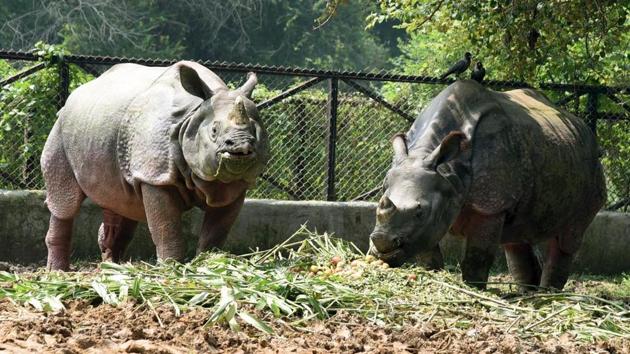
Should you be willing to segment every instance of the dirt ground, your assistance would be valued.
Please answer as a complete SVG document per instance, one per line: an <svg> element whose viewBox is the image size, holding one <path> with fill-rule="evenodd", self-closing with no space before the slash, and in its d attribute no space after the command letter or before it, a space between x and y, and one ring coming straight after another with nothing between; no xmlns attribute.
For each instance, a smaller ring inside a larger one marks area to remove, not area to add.
<svg viewBox="0 0 630 354"><path fill-rule="evenodd" d="M617 340L588 343L578 342L568 336L546 341L534 339L523 340L488 327L465 330L449 329L430 323L418 324L399 330L376 326L363 319L345 314L339 314L325 321L314 321L304 330L292 328L278 320L273 321L275 335L265 335L250 327L243 327L241 332L235 333L226 327L218 325L203 327L210 314L208 310L198 309L176 317L171 307L163 307L152 310L146 307L128 303L118 308L107 305L93 305L78 301L67 304L67 311L57 314L44 314L28 308L17 306L7 300L0 300L0 351L14 353L192 353L198 352L261 353L363 353L571 353L630 353L630 342Z"/></svg>

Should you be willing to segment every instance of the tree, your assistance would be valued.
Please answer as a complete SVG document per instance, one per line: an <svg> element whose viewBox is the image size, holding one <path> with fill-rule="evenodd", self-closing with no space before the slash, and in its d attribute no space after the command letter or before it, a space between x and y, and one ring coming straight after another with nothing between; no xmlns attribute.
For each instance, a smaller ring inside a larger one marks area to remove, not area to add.
<svg viewBox="0 0 630 354"><path fill-rule="evenodd" d="M366 32L364 18L377 8L371 0L353 1L339 9L336 16L317 30L315 20L326 7L326 0L238 0L226 1L204 0L37 0L17 0L0 3L0 15L7 19L0 29L0 48L30 49L36 41L63 45L73 53L84 54L172 58L188 58L284 65L311 65L360 69L367 67L382 67L388 64L389 50L396 50L396 43L391 40L386 47L378 36L392 27L387 25L375 32Z"/></svg>
<svg viewBox="0 0 630 354"><path fill-rule="evenodd" d="M182 47L166 35L159 33L160 27L177 26L163 17L155 16L151 11L155 1L147 0L134 1L126 0L87 0L83 1L51 0L30 1L26 0L17 0L0 4L8 19L0 29L1 46L5 48L25 49L33 47L34 43L41 41L56 44L64 43L65 47L71 50L80 48L87 53L106 53L110 55L119 55L129 51L135 55L153 55L157 54L176 55L181 53Z"/></svg>
<svg viewBox="0 0 630 354"><path fill-rule="evenodd" d="M379 9L367 18L370 25L392 19L399 21L402 28L413 36L408 46L422 42L424 37L430 38L433 52L442 51L438 55L452 61L458 59L465 47L491 67L494 79L515 79L529 81L585 82L615 84L627 84L630 58L630 36L629 5L627 1L585 0L566 1L562 0L541 1L537 0L432 0L379 0ZM448 50L452 48L460 49L455 52ZM407 52L414 50L408 47Z"/></svg>

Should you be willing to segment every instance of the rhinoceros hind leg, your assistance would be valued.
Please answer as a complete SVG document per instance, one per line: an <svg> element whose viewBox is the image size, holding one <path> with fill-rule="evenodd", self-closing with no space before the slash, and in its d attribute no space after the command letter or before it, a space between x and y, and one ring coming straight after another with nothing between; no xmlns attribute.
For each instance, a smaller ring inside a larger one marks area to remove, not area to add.
<svg viewBox="0 0 630 354"><path fill-rule="evenodd" d="M69 270L70 262L72 232L74 219L60 219L51 214L48 231L45 240L48 251L47 262L47 270L61 270L65 271Z"/></svg>
<svg viewBox="0 0 630 354"><path fill-rule="evenodd" d="M230 204L226 206L213 208L208 207L205 214L201 232L196 253L198 254L211 248L216 247L221 247L224 243L232 226L236 219L243 205L245 194L244 192L243 194Z"/></svg>
<svg viewBox="0 0 630 354"><path fill-rule="evenodd" d="M186 251L186 244L181 234L181 218L184 204L176 190L169 188L143 184L141 188L148 226L153 241L156 247L157 256L159 260L173 259L180 262L184 260Z"/></svg>
<svg viewBox="0 0 630 354"><path fill-rule="evenodd" d="M137 221L126 218L107 209L103 209L103 222L99 228L98 243L102 253L102 260L107 261L120 262L128 245L132 239L135 229L137 225Z"/></svg>
<svg viewBox="0 0 630 354"><path fill-rule="evenodd" d="M535 290L532 286L538 286L541 278L541 266L533 250L532 246L526 243L511 243L503 245L503 247L505 252L508 268L516 282L521 285L521 291Z"/></svg>
<svg viewBox="0 0 630 354"><path fill-rule="evenodd" d="M71 242L74 219L79 212L82 201L86 198L76 180L72 168L67 160L59 132L59 121L57 121L52 130L42 152L41 165L47 191L46 204L51 214L48 231L45 240L48 249L47 268L53 270L68 270L70 264Z"/></svg>
<svg viewBox="0 0 630 354"><path fill-rule="evenodd" d="M573 261L574 254L565 252L561 248L558 240L555 238L548 242L548 246L542 273L541 281L540 285L543 287L548 287L560 290L563 288L570 274Z"/></svg>

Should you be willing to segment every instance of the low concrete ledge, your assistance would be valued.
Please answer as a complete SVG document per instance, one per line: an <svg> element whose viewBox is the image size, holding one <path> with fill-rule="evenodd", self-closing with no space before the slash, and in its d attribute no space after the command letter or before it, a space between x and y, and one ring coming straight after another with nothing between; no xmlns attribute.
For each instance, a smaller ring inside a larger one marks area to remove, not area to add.
<svg viewBox="0 0 630 354"><path fill-rule="evenodd" d="M244 253L254 248L266 249L281 242L306 223L310 229L335 234L353 242L363 250L368 247L368 236L374 225L376 203L360 202L326 202L312 201L304 202L265 200L247 200L224 248L233 253ZM50 215L44 204L45 191L0 191L0 260L24 264L45 262L46 250L44 240ZM587 231L583 245L576 258L575 271L602 274L630 272L630 214L622 213L600 212ZM96 241L98 228L102 220L101 209L88 200L83 204L79 217L75 220L73 243L73 259L97 259L100 254ZM152 259L156 255L145 223L141 224L128 250L128 257L132 259ZM200 210L194 209L184 214L183 233L188 241L189 255L194 254L195 245L201 224L202 214ZM447 261L453 262L459 259L462 249L462 240L449 235L441 243ZM499 257L499 262L505 262Z"/></svg>

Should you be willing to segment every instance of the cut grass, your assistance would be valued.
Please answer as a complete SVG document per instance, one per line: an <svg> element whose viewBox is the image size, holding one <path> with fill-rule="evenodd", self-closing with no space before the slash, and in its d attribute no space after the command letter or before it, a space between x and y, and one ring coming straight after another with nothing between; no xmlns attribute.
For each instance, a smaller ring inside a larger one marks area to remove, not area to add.
<svg viewBox="0 0 630 354"><path fill-rule="evenodd" d="M47 311L63 311L65 300L78 299L115 305L131 300L148 305L160 320L155 308L164 305L171 306L177 315L195 305L213 309L207 324L225 323L237 331L244 322L266 333L272 333L271 323L275 318L290 322L296 326L308 325L310 319L327 317L340 311L358 314L380 324L399 325L412 322L434 321L445 326L464 329L490 325L522 337L556 337L568 332L583 340L612 337L630 338L630 307L627 303L591 290L556 293L540 292L503 297L471 288L461 282L458 275L444 271L434 272L411 266L393 269L362 261L366 256L352 244L328 235L314 234L303 227L283 243L269 250L253 252L247 255L235 256L223 253L204 253L185 265L174 262L123 264L101 263L99 271L88 273L39 272L19 274L0 272L0 296ZM335 268L329 260L338 255L347 263L354 260L353 266ZM629 276L622 276L616 291L624 292L630 281ZM500 288L505 292L511 286L503 282Z"/></svg>

